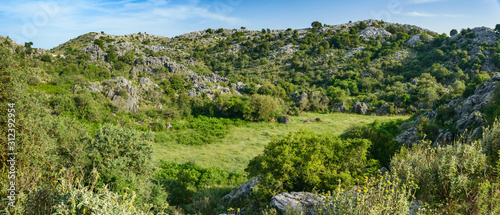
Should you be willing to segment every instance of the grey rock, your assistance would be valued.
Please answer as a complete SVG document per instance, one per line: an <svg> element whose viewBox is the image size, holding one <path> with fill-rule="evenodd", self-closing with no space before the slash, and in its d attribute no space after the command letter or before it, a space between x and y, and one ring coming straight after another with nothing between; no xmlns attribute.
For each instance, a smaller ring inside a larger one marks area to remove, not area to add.
<svg viewBox="0 0 500 215"><path fill-rule="evenodd" d="M333 106L331 109L333 110L333 109L338 111L339 112L343 113L347 112L346 106L345 102L342 102L334 105Z"/></svg>
<svg viewBox="0 0 500 215"><path fill-rule="evenodd" d="M413 36L406 42L409 43L407 44L414 45L419 42L423 42L422 41L420 38L421 34L417 34ZM429 41L431 41L435 38L433 37L434 36L428 35L429 37Z"/></svg>
<svg viewBox="0 0 500 215"><path fill-rule="evenodd" d="M375 111L376 113L376 115L383 116L388 115L390 114L389 109L389 105L388 103L384 103L382 106Z"/></svg>
<svg viewBox="0 0 500 215"><path fill-rule="evenodd" d="M366 114L368 109L368 107L364 102L360 102L358 101L356 102L355 103L353 109L354 112L357 113L362 114Z"/></svg>
<svg viewBox="0 0 500 215"><path fill-rule="evenodd" d="M100 85L88 85L88 87L87 87L89 91L99 93L97 92L101 92L103 89L104 88Z"/></svg>
<svg viewBox="0 0 500 215"><path fill-rule="evenodd" d="M315 209L324 202L324 197L320 197L311 193L305 192L291 192L289 193L285 192L272 197L270 204L271 207L276 209L279 214L287 214L290 212L298 212L303 213L309 215L313 215L318 214L313 210Z"/></svg>
<svg viewBox="0 0 500 215"><path fill-rule="evenodd" d="M368 27L364 29L358 34L366 39L375 38L376 38L379 36L382 38L386 36L388 36L392 35L391 33L386 30L382 28L370 27Z"/></svg>
<svg viewBox="0 0 500 215"><path fill-rule="evenodd" d="M290 117L288 116L283 116L279 118L278 122L284 124L289 124L290 122Z"/></svg>
<svg viewBox="0 0 500 215"><path fill-rule="evenodd" d="M153 82L147 77L141 77L139 80L140 85L143 90L147 90L151 88L153 84Z"/></svg>
<svg viewBox="0 0 500 215"><path fill-rule="evenodd" d="M355 54L361 52L366 48L364 47L358 47L349 51L345 54L344 58L348 59Z"/></svg>
<svg viewBox="0 0 500 215"><path fill-rule="evenodd" d="M223 197L223 200L229 203L240 202L247 198L251 196L252 190L252 188L258 184L260 180L258 177L254 177L252 180L245 184L239 186L228 194Z"/></svg>

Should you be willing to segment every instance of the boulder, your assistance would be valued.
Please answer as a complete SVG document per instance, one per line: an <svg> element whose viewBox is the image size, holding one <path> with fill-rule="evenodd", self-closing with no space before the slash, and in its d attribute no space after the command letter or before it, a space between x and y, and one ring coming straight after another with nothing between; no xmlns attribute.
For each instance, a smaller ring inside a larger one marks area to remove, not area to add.
<svg viewBox="0 0 500 215"><path fill-rule="evenodd" d="M364 102L360 102L359 101L355 102L353 109L355 113L364 114L366 114L368 109L368 107Z"/></svg>
<svg viewBox="0 0 500 215"><path fill-rule="evenodd" d="M285 124L289 124L290 122L290 116L282 116L284 117L280 117L278 121L280 123Z"/></svg>
<svg viewBox="0 0 500 215"><path fill-rule="evenodd" d="M245 184L239 186L228 194L223 197L223 200L227 202L228 203L240 202L250 196L252 192L252 188L258 184L260 180L258 177L254 177L252 180Z"/></svg>
<svg viewBox="0 0 500 215"><path fill-rule="evenodd" d="M334 106L330 109L334 110L338 110L336 111L343 113L347 112L347 110L345 102L343 102L333 105Z"/></svg>
<svg viewBox="0 0 500 215"><path fill-rule="evenodd" d="M291 212L299 212L300 214L315 215L314 209L316 208L315 204L321 206L324 201L324 197L320 197L311 193L305 192L291 192L289 193L285 192L272 197L270 205L271 207L276 209L279 214L287 214Z"/></svg>

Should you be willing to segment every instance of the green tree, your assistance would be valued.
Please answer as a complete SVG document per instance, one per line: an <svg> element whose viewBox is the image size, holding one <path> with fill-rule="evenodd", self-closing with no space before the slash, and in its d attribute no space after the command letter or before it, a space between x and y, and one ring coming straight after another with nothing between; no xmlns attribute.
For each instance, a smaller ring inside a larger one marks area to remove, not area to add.
<svg viewBox="0 0 500 215"><path fill-rule="evenodd" d="M456 29L452 29L450 32L450 36L453 36L459 33L458 32Z"/></svg>
<svg viewBox="0 0 500 215"><path fill-rule="evenodd" d="M257 187L262 198L267 199L276 194L285 191L306 191L319 190L321 191L334 189L338 184L339 180L348 185L352 185L358 177L362 176L362 169L368 166L375 165L376 161L367 158L367 153L371 143L368 139L342 139L330 133L317 134L313 132L304 130L299 132L293 132L281 139L276 139L269 143L264 150L264 153L252 159L246 171L252 176L259 176L264 180Z"/></svg>
<svg viewBox="0 0 500 215"><path fill-rule="evenodd" d="M500 24L497 24L495 28L496 32L499 33L500 33Z"/></svg>

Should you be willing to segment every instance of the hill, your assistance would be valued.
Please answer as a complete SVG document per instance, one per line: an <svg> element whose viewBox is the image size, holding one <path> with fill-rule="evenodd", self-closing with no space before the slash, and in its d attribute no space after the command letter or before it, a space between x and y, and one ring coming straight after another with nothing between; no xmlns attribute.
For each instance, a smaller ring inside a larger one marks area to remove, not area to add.
<svg viewBox="0 0 500 215"><path fill-rule="evenodd" d="M407 210L415 199L440 212L472 213L484 210L489 212L498 187L496 134L498 126L495 120L500 113L498 86L500 67L500 32L484 27L450 31L451 37L412 25L365 20L338 25L328 25L313 21L310 28L277 30L209 29L188 33L171 38L139 32L122 36L91 32L66 42L50 50L32 48L32 44L19 45L5 37L0 37L0 98L3 113L16 112L1 118L10 126L8 118L16 117L16 152L25 156L16 161L19 174L18 199L28 203L12 209L12 213L92 213L131 214L175 212L214 214L228 211L224 207L246 207L248 213L271 213L272 209L264 209L269 204L282 213L281 201L312 193L295 194L287 191L334 191L340 186L358 193L370 186L386 187L370 177L380 177L400 186L389 198L383 197L389 214ZM249 181L253 176L258 177L242 188L257 187L237 201L222 197L239 185ZM346 197L350 191L336 191L344 207L356 208L355 201ZM2 144L2 169L8 172L7 158L8 144ZM441 193L428 183L450 188ZM364 193L382 196L388 189ZM387 169L397 176L376 175ZM414 179L422 191L412 185L404 188ZM412 191L417 197L400 194ZM426 159L430 165L426 166L418 162ZM2 174L0 181L9 179L7 174ZM8 130L2 130L2 136L7 137ZM378 199L373 196L362 196L367 199ZM2 184L2 193L9 184ZM393 203L390 198L402 200Z"/></svg>

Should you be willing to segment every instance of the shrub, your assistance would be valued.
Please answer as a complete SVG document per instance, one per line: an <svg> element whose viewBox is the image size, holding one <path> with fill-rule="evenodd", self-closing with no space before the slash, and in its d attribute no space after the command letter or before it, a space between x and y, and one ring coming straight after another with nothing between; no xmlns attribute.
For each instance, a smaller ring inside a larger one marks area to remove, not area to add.
<svg viewBox="0 0 500 215"><path fill-rule="evenodd" d="M245 120L256 121L263 121L268 119L274 114L275 114L278 109L278 107L277 103L273 97L265 95L253 94L251 97L250 106L252 111L253 112L244 114L243 116Z"/></svg>
<svg viewBox="0 0 500 215"><path fill-rule="evenodd" d="M333 190L336 186L335 181L340 180L347 185L352 185L355 178L359 178L362 174L361 170L368 166L375 165L376 161L367 159L367 151L371 144L369 140L361 139L349 139L343 140L329 133L322 134L318 134L308 131L302 131L298 132L293 132L281 139L275 139L265 147L264 153L251 160L249 165L246 170L252 176L259 176L264 180L258 185L261 198L266 199L280 192L287 191L312 191L313 189L324 190Z"/></svg>
<svg viewBox="0 0 500 215"><path fill-rule="evenodd" d="M482 147L483 151L486 156L488 156L488 165L492 167L494 167L498 164L500 164L499 162L500 144L500 128L498 120L496 120L493 124L484 130L482 140L481 139Z"/></svg>
<svg viewBox="0 0 500 215"><path fill-rule="evenodd" d="M196 118L185 126L190 130L177 132L174 138L178 144L200 145L211 144L223 138L228 134L229 130L234 123L237 122L230 119L218 118L214 118L201 116ZM173 126L176 127L175 123Z"/></svg>
<svg viewBox="0 0 500 215"><path fill-rule="evenodd" d="M416 212L411 206L411 202L414 192L418 186L413 182L411 177L405 178L400 178L396 175L385 172L371 177L366 177L363 181L364 185L355 189L347 191L339 183L338 188L321 195L325 204L319 204L313 209L320 214L407 214L409 209Z"/></svg>
<svg viewBox="0 0 500 215"><path fill-rule="evenodd" d="M387 167L389 166L390 160L391 158L402 145L395 140L395 136L399 131L399 125L401 125L403 121L401 120L391 121L382 123L377 120L371 124L364 126L358 126L352 127L346 130L341 136L343 138L350 138L352 139L357 138L361 139L362 138L370 140L372 144L368 150L369 152L369 157L378 160L382 166Z"/></svg>
<svg viewBox="0 0 500 215"><path fill-rule="evenodd" d="M141 186L135 187L139 185L140 181L145 179L147 173L152 170L150 162L152 153L151 146L153 136L149 133L140 133L134 130L107 124L103 124L96 132L92 140L87 146L90 163L89 169L96 168L100 174L99 181L101 185L108 184L111 190L121 192L128 188L135 190L139 190Z"/></svg>
<svg viewBox="0 0 500 215"><path fill-rule="evenodd" d="M232 186L237 185L242 182L243 178L241 173L232 173L217 167L204 168L191 162L179 164L170 162L160 161L160 171L155 175L155 179L169 194L169 200L173 205L184 204L188 203L192 201L195 193L213 187L217 187L230 185Z"/></svg>
<svg viewBox="0 0 500 215"><path fill-rule="evenodd" d="M452 213L471 213L474 209L473 203L478 191L478 185L483 179L483 171L486 166L486 157L481 151L480 145L476 142L470 144L462 143L456 143L452 145L442 146L438 146L434 148L429 147L429 142L414 145L411 149L404 148L391 160L391 170L401 178L405 178L409 175L414 175L414 179L420 188L415 195L417 199L420 199L438 209Z"/></svg>

